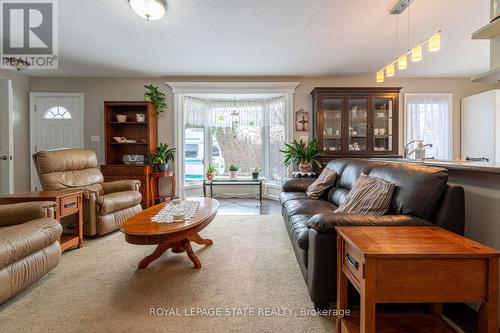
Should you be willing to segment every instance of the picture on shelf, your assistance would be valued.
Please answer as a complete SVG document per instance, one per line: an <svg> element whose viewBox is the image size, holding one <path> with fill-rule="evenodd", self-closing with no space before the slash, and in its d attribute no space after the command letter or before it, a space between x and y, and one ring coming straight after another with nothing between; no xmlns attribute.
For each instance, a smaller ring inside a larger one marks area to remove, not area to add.
<svg viewBox="0 0 500 333"><path fill-rule="evenodd" d="M309 113L302 108L300 108L296 113L296 131L300 132L303 131L309 131Z"/></svg>

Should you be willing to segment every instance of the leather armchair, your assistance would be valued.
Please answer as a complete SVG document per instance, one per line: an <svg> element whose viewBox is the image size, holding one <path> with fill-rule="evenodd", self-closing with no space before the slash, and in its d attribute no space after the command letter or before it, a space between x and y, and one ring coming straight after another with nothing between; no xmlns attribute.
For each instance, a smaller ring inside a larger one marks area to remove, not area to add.
<svg viewBox="0 0 500 333"><path fill-rule="evenodd" d="M4 302L28 287L58 265L61 257L61 250L59 242L62 231L62 227L54 217L55 202L45 202L41 201L4 205L0 205L0 303Z"/></svg>
<svg viewBox="0 0 500 333"><path fill-rule="evenodd" d="M104 178L98 167L97 157L94 151L83 149L58 149L54 150L39 152L33 155L33 159L43 190L59 190L71 188L84 189L84 231L87 236L103 235L119 229L128 218L136 214L142 210L141 203L142 197L139 191L140 185L139 180L123 180L111 182L104 182Z"/></svg>

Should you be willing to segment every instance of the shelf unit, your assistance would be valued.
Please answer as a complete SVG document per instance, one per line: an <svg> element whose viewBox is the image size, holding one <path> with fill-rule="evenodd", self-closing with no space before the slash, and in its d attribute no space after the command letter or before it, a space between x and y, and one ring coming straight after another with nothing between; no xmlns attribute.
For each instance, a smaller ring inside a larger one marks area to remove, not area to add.
<svg viewBox="0 0 500 333"><path fill-rule="evenodd" d="M366 88L338 88L318 87L311 92L313 99L313 126L314 136L318 141L322 156L322 162L327 162L333 158L348 157L398 157L398 130L399 93L401 88L386 88L382 87ZM383 134L377 133L382 130Z"/></svg>
<svg viewBox="0 0 500 333"><path fill-rule="evenodd" d="M499 36L500 36L500 18L497 18L497 19L483 27L473 33L471 38L476 40L481 39L493 39Z"/></svg>
<svg viewBox="0 0 500 333"><path fill-rule="evenodd" d="M157 123L156 110L153 104L148 102L118 102L104 102L105 143L106 141L105 154L106 164L100 167L106 181L113 181L127 179L135 179L141 182L142 205L145 209L150 201L150 192L149 185L150 175L152 171L150 166L146 165L125 165L123 162L123 155L143 155L146 157L150 153L155 151L158 145L157 138ZM127 139L136 140L139 142L131 143L120 143L115 141L112 137L124 137ZM118 122L116 116L118 115L126 115L128 121L124 122ZM144 114L146 118L144 122L137 122L136 114Z"/></svg>

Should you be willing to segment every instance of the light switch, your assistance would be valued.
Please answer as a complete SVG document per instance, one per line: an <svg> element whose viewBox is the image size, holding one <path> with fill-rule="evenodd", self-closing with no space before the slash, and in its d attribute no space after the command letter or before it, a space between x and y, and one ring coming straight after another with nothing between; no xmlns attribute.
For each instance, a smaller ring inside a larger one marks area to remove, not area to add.
<svg viewBox="0 0 500 333"><path fill-rule="evenodd" d="M98 136L91 136L91 142L98 142L100 141L100 137Z"/></svg>

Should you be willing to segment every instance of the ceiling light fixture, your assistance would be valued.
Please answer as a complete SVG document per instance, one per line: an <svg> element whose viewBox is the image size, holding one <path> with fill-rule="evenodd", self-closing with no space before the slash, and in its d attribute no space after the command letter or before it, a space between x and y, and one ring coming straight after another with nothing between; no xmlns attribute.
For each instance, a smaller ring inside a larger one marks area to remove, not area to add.
<svg viewBox="0 0 500 333"><path fill-rule="evenodd" d="M408 68L408 56L410 55L411 62L420 62L423 58L423 47L426 43L429 52L435 52L441 49L441 31L432 34L429 38L410 49L410 12L409 7L413 0L401 0L391 9L390 14L400 15L408 8L408 51L394 60L376 73L376 81L379 83L384 82L384 70L385 72L385 76L390 77L395 76L395 63L397 66L398 70L404 70ZM396 23L396 49L399 45L399 24L397 18Z"/></svg>
<svg viewBox="0 0 500 333"><path fill-rule="evenodd" d="M167 5L166 0L129 0L130 5L136 14L144 18L148 21L161 19L164 15L166 11Z"/></svg>

